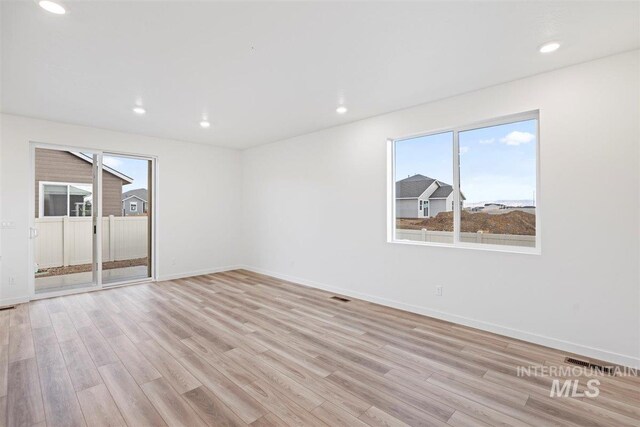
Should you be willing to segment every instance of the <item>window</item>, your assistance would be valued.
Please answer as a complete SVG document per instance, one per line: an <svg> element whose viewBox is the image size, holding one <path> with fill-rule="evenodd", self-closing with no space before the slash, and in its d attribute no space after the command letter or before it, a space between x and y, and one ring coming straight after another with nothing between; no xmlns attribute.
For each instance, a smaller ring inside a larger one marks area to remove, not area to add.
<svg viewBox="0 0 640 427"><path fill-rule="evenodd" d="M396 228L395 235L397 240L414 240L438 243L453 243L453 214L446 205L447 190L451 192L453 180L453 131L425 136L396 140L394 145L395 159L395 197L394 204Z"/></svg>
<svg viewBox="0 0 640 427"><path fill-rule="evenodd" d="M131 202L130 205L130 211L132 212L136 212L137 210L137 202Z"/></svg>
<svg viewBox="0 0 640 427"><path fill-rule="evenodd" d="M393 175L391 241L397 241L443 244L457 246L535 252L539 250L538 157L538 112L530 112L474 125L453 128L449 131L392 140L392 165Z"/></svg>
<svg viewBox="0 0 640 427"><path fill-rule="evenodd" d="M41 182L39 195L40 199L39 214L40 217L54 217L65 216L80 217L92 215L92 184L67 183L47 182Z"/></svg>

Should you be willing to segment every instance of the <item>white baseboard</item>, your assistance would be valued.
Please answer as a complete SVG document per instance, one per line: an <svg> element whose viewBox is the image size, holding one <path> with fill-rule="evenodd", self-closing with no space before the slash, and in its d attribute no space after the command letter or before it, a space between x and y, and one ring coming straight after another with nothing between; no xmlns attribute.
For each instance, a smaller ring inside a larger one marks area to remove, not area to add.
<svg viewBox="0 0 640 427"><path fill-rule="evenodd" d="M24 296L20 297L8 298L0 299L0 308L3 307L10 306L18 304L26 303L30 300L28 296Z"/></svg>
<svg viewBox="0 0 640 427"><path fill-rule="evenodd" d="M177 273L173 274L165 275L161 275L156 279L159 281L173 280L178 279L195 276L210 274L218 273L227 271L236 270L244 267L236 264L232 266L228 266L220 267L209 269L205 269L194 271Z"/></svg>
<svg viewBox="0 0 640 427"><path fill-rule="evenodd" d="M340 288L317 282L249 266L242 266L241 268L257 273L266 275L306 286L344 295L374 303L463 325L548 347L632 368L640 369L640 358L628 355L621 354L580 344L528 332L466 317L388 299L376 296L353 291L348 289Z"/></svg>

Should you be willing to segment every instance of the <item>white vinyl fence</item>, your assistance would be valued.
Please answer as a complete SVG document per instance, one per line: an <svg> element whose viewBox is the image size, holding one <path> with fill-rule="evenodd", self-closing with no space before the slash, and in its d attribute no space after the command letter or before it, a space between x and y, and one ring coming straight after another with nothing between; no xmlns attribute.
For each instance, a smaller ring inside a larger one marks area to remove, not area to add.
<svg viewBox="0 0 640 427"><path fill-rule="evenodd" d="M36 218L35 223L39 235L35 240L35 246L36 262L39 268L44 268L88 264L92 263L92 217L54 217L50 218ZM148 216L125 217L110 216L102 218L102 262L144 258L148 256Z"/></svg>
<svg viewBox="0 0 640 427"><path fill-rule="evenodd" d="M536 240L535 236L521 235L492 234L480 232L475 233L469 232L462 232L460 242L473 243L479 243L512 246L535 247ZM420 230L396 229L396 239L401 240L409 240L425 242L448 243L452 243L452 233L450 232Z"/></svg>

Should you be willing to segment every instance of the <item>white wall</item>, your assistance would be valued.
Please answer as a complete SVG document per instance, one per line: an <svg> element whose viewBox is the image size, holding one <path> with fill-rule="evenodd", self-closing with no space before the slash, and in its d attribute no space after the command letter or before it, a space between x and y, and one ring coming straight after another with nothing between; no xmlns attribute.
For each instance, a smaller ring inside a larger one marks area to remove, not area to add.
<svg viewBox="0 0 640 427"><path fill-rule="evenodd" d="M15 229L1 231L0 304L27 299L27 278L31 271L28 256L29 140L159 156L160 279L228 268L241 263L261 271L313 285L627 365L640 365L640 157L639 142L640 54L636 51L576 66L241 152L205 146L0 114L0 209L2 221L15 221ZM540 108L542 190L539 196L542 207L542 256L393 244L386 243L386 138L466 123ZM584 208L603 195L612 201L610 214ZM444 296L435 298L436 284L444 285ZM197 207L185 207L184 200L198 200ZM17 278L14 287L8 284L9 275ZM185 214L193 219L184 223Z"/></svg>
<svg viewBox="0 0 640 427"><path fill-rule="evenodd" d="M1 215L2 221L15 221L15 229L1 230L2 264L0 290L0 305L25 300L28 296L27 279L32 270L28 257L28 226L30 185L30 160L29 141L84 147L158 156L159 170L158 200L159 246L159 275L161 279L234 267L240 262L238 230L240 226L241 180L241 152L208 146L58 123L3 114L0 117L0 144ZM16 278L15 285L9 286L9 275Z"/></svg>
<svg viewBox="0 0 640 427"><path fill-rule="evenodd" d="M250 268L309 284L482 328L627 365L640 365L639 135L640 56L638 51L587 63L244 151L243 156L245 231L244 261ZM542 255L530 255L386 243L387 203L386 139L536 109L540 109L542 238ZM610 212L588 209L594 197L612 200ZM435 297L435 285L444 285L444 297Z"/></svg>

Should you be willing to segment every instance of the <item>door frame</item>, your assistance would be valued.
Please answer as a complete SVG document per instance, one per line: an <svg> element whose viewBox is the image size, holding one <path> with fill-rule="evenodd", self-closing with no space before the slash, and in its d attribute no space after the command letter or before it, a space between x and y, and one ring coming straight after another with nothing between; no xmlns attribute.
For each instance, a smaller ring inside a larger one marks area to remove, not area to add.
<svg viewBox="0 0 640 427"><path fill-rule="evenodd" d="M158 181L158 158L154 155L147 155L68 145L52 144L34 141L29 141L30 154L29 159L29 209L28 258L28 288L30 300L34 300L88 292L135 284L153 282L157 281L158 263L157 237L158 223L158 199L157 195ZM81 288L54 291L35 294L35 275L33 269L35 261L35 239L31 234L31 230L35 228L35 199L36 171L35 158L36 148L66 151L84 152L98 156L93 165L94 177L93 181L94 189L94 200L101 200L102 184L102 173L95 173L95 171L102 171L102 159L104 155L109 155L147 160L151 162L151 175L150 180L151 188L149 209L152 213L149 217L151 224L149 229L150 245L150 252L149 257L151 264L150 277L141 279L128 280L110 283L104 287L102 281L102 220L102 202L97 203L98 208L92 210L92 214L96 228L95 239L93 243L93 285Z"/></svg>

